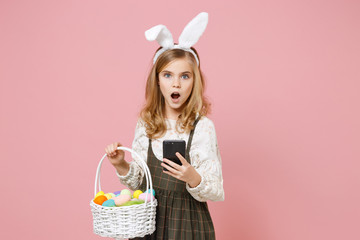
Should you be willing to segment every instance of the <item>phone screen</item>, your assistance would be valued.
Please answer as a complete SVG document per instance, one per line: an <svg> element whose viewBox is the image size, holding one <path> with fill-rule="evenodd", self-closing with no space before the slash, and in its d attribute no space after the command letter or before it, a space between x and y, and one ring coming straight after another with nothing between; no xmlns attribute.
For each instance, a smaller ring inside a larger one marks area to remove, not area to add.
<svg viewBox="0 0 360 240"><path fill-rule="evenodd" d="M180 161L176 155L176 152L179 152L185 159L185 154L186 142L183 140L164 140L163 143L163 157L168 159L178 164L178 165L182 165L181 161ZM165 171L168 171L166 170L168 169L164 168Z"/></svg>

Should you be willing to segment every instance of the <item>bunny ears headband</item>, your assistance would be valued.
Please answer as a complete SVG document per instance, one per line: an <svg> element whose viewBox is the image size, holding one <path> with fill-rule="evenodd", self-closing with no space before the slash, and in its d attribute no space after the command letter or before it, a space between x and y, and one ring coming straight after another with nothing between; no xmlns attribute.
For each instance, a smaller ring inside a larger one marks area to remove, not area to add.
<svg viewBox="0 0 360 240"><path fill-rule="evenodd" d="M174 44L173 38L171 33L165 25L157 25L151 28L145 32L145 36L148 41L152 41L156 40L162 48L158 51L156 53L152 62L155 63L157 59L161 54L167 50L172 49L182 49L189 52L193 54L199 66L199 61L194 51L190 49L199 39L205 30L208 22L208 13L204 12L201 12L186 25L181 34L178 41L178 44Z"/></svg>

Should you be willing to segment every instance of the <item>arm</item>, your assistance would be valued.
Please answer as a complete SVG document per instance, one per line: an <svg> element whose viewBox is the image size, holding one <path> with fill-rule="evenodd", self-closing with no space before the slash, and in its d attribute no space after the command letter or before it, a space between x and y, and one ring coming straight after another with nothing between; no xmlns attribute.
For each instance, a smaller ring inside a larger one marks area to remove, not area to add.
<svg viewBox="0 0 360 240"><path fill-rule="evenodd" d="M143 179L144 174L143 170L139 165L139 164L134 161L133 161L129 163L129 166L128 171L125 176L124 172L116 171L116 173L119 178L120 182L132 190L134 190L138 188L141 184ZM147 161L147 157L148 139L146 135L145 128L143 125L143 122L139 119L136 126L134 139L132 145L132 149L138 154L139 154L142 159L136 159L143 161L143 160Z"/></svg>
<svg viewBox="0 0 360 240"><path fill-rule="evenodd" d="M215 201L224 201L224 195L222 171L222 163L219 149L218 147L215 129L213 122L209 119L204 119L204 122L199 122L194 134L194 136L190 152L190 157L192 165L200 176L201 178L200 182L197 186L191 187L187 182L186 187L188 191L196 200L204 202L208 200Z"/></svg>

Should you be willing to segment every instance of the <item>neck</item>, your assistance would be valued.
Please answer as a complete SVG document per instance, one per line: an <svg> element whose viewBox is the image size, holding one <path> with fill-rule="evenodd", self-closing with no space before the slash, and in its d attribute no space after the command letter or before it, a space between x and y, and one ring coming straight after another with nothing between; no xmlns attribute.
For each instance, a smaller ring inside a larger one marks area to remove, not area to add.
<svg viewBox="0 0 360 240"><path fill-rule="evenodd" d="M170 108L166 108L168 109L165 109L165 118L175 120L177 120L180 114L181 114L181 110L174 109Z"/></svg>

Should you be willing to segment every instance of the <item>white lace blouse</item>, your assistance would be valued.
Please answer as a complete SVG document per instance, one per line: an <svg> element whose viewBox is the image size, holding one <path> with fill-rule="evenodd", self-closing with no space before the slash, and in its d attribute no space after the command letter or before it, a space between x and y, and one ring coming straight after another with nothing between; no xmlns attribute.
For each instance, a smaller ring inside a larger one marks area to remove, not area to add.
<svg viewBox="0 0 360 240"><path fill-rule="evenodd" d="M186 184L187 191L197 200L203 202L208 200L215 201L224 201L224 196L221 155L219 151L215 129L213 122L208 118L204 116L199 121L196 126L192 141L191 147L189 155L191 164L201 176L201 181L199 185L193 188ZM174 139L185 140L187 145L189 134L185 133L179 133L175 130L176 120L166 119L166 123L168 127L166 134L162 138L152 140L152 146L155 157L162 161L162 142L167 139L176 140ZM149 140L146 135L144 123L139 117L139 119L136 126L132 149L144 159L147 160L147 156L149 144ZM141 185L143 178L143 171L135 161L130 162L130 169L126 176L121 176L116 172L121 183L133 190L134 190Z"/></svg>

